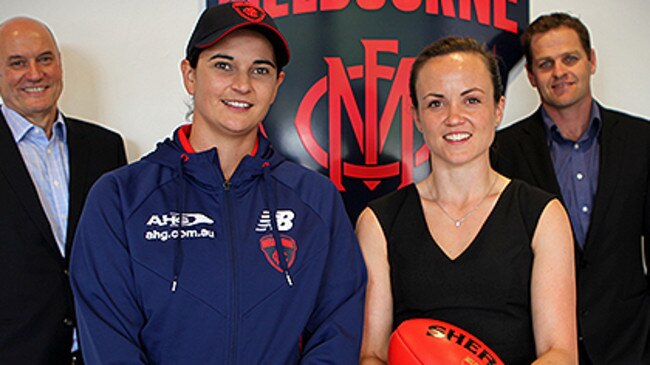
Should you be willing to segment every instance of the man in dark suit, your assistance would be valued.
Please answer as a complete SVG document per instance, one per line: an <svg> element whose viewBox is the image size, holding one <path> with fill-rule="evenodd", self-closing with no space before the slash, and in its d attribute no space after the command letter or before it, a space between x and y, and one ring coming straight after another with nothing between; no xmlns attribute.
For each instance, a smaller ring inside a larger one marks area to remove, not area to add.
<svg viewBox="0 0 650 365"><path fill-rule="evenodd" d="M45 25L29 18L13 18L0 25L0 95L3 101L0 113L0 364L78 364L78 344L73 339L74 309L68 274L68 263L74 231L89 188L100 175L126 163L123 143L120 136L101 127L63 116L56 106L62 90L62 70L60 53L53 36Z"/></svg>
<svg viewBox="0 0 650 365"><path fill-rule="evenodd" d="M540 95L542 105L533 115L497 133L492 154L494 167L507 176L524 180L558 195L569 212L576 245L580 364L610 364L633 365L650 364L650 283L647 271L649 251L647 239L650 232L650 125L647 121L607 109L594 100L591 93L590 80L596 69L596 56L590 44L588 29L577 19L562 12L540 17L524 32L523 40L528 78Z"/></svg>

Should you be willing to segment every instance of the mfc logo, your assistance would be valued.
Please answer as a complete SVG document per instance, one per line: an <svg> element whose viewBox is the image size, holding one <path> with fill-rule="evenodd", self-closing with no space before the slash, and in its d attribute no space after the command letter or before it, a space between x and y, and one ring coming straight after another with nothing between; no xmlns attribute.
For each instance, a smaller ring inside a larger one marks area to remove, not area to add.
<svg viewBox="0 0 650 365"><path fill-rule="evenodd" d="M293 228L293 220L295 217L295 213L291 210L277 210L275 215L276 223L277 228L279 232L287 232ZM263 210L260 215L257 225L255 229L256 232L263 232L272 231L271 214L269 210Z"/></svg>
<svg viewBox="0 0 650 365"><path fill-rule="evenodd" d="M329 177L340 191L345 191L343 184L343 176L362 180L371 191L375 189L383 179L401 175L400 188L413 182L413 169L428 161L428 150L425 143L414 152L414 126L408 85L411 67L415 58L401 58L397 68L378 64L379 55L384 52L398 54L399 46L398 40L361 40L364 49L365 65L345 67L341 58L328 56L324 59L328 68L328 74L316 82L308 91L299 106L294 123L304 147L319 165L329 170ZM317 103L324 98L329 104L329 147L327 152L318 142L311 128L312 115ZM364 159L363 164L359 164L343 161L344 151L342 136L342 115L343 111L347 112L355 139ZM390 129L395 120L399 121L401 161L380 165L379 157L385 148ZM365 103L365 115L361 115L360 108L354 95L351 80L364 79ZM379 109L379 80L393 81L382 113ZM396 117L399 108L400 114Z"/></svg>
<svg viewBox="0 0 650 365"><path fill-rule="evenodd" d="M146 224L147 226L170 227L189 227L201 224L206 224L210 225L214 223L213 219L201 213L183 213L181 218L181 214L175 212L171 212L168 214L157 215L155 214L150 217Z"/></svg>

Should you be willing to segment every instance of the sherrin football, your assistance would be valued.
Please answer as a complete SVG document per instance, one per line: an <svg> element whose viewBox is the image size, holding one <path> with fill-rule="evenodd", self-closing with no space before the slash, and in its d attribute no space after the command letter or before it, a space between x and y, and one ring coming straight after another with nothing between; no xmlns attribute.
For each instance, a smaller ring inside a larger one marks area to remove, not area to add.
<svg viewBox="0 0 650 365"><path fill-rule="evenodd" d="M419 318L405 321L391 334L388 352L388 365L417 365L421 364L432 365L504 365L503 361L487 346L475 336L456 326L439 320Z"/></svg>

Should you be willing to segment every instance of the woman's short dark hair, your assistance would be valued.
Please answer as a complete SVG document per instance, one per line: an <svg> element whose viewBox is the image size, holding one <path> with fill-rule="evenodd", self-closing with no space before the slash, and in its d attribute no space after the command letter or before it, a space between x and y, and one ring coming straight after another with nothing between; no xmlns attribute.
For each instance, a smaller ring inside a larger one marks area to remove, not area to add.
<svg viewBox="0 0 650 365"><path fill-rule="evenodd" d="M494 93L494 99L497 103L503 94L503 88L497 60L493 54L487 51L486 47L471 37L466 37L450 36L433 42L420 52L415 61L412 67L409 84L410 94L413 106L417 108L418 104L415 85L420 71L426 62L435 57L461 52L468 53L474 53L480 56L483 60L491 77Z"/></svg>

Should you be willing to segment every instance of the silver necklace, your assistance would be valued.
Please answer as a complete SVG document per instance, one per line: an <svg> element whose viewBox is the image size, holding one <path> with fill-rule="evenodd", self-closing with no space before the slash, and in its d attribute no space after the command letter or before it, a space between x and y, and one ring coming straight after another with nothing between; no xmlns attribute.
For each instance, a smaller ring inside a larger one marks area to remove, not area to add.
<svg viewBox="0 0 650 365"><path fill-rule="evenodd" d="M457 219L451 216L446 210L438 201L438 199L435 199L434 202L450 220L452 220L456 228L460 228L463 222L473 213L474 213L487 198L495 185L497 180L498 180L498 176L496 176L493 181L486 193L483 197L471 210L461 217ZM428 186L430 195L431 193L431 188L432 187Z"/></svg>

